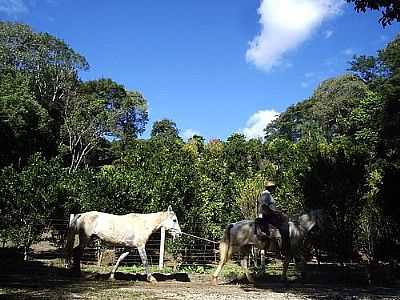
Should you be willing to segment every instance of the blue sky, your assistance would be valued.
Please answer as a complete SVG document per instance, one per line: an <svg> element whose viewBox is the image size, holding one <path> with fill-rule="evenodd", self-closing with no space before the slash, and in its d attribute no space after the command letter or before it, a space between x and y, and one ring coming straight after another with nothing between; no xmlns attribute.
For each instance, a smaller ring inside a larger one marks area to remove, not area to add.
<svg viewBox="0 0 400 300"><path fill-rule="evenodd" d="M356 14L351 5L338 0L238 0L234 1L188 0L151 1L141 0L106 1L48 0L0 0L0 19L27 23L37 31L44 31L63 39L75 50L86 57L91 67L88 72L80 73L84 80L108 77L124 85L127 89L140 91L148 101L150 120L144 137L148 136L153 122L165 118L173 119L184 138L194 133L202 135L207 139L216 138L225 139L235 132L243 132L249 137L256 137L262 134L262 129L277 113L282 112L290 105L309 97L322 80L344 73L353 54L373 55L399 32L399 23L383 28L378 23L379 13Z"/></svg>

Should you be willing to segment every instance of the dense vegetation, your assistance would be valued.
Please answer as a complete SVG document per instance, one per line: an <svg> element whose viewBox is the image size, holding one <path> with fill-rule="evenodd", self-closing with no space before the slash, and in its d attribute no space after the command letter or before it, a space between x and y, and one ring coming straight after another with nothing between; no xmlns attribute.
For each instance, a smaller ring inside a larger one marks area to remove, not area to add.
<svg viewBox="0 0 400 300"><path fill-rule="evenodd" d="M0 236L2 240L12 240L21 245L29 246L40 235L42 227L55 218L64 218L79 211L94 210L115 213L160 211L172 205L184 230L217 239L228 222L255 216L255 203L265 178L277 181L278 188L275 194L279 207L292 216L304 209L324 208L329 212L331 223L329 236L319 244L340 261L350 260L356 250L366 253L371 260L388 259L399 253L400 207L395 193L400 174L400 37L395 39L373 57L362 56L354 57L348 74L322 82L311 97L290 107L265 129L265 140L246 140L242 134L232 134L226 141L216 140L206 141L199 135L184 142L179 136L179 131L173 120L160 120L154 123L149 139L139 139L148 122L147 102L140 92L127 90L123 85L105 78L83 82L78 73L90 67L85 59L62 41L48 34L33 32L29 26L2 22L0 26L0 181Z"/></svg>

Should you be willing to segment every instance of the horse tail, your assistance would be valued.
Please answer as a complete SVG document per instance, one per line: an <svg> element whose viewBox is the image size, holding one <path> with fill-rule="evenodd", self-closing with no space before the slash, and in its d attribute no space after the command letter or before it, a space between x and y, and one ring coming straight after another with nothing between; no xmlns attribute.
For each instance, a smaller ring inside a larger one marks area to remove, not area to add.
<svg viewBox="0 0 400 300"><path fill-rule="evenodd" d="M233 224L229 224L225 230L224 233L223 238L220 243L219 250L220 248L220 259L226 263L230 258L232 254L231 240L231 230L233 226Z"/></svg>
<svg viewBox="0 0 400 300"><path fill-rule="evenodd" d="M71 263L72 254L75 240L75 234L77 233L78 229L77 221L81 216L81 214L77 214L72 219L71 217L68 226L66 239L65 254L65 263L68 267Z"/></svg>
<svg viewBox="0 0 400 300"><path fill-rule="evenodd" d="M233 226L233 224L229 224L225 230L224 233L223 237L219 244L220 260L219 264L213 275L213 282L216 286L218 276L222 269L224 265L229 259L232 254L232 248L230 244L230 233L231 229Z"/></svg>

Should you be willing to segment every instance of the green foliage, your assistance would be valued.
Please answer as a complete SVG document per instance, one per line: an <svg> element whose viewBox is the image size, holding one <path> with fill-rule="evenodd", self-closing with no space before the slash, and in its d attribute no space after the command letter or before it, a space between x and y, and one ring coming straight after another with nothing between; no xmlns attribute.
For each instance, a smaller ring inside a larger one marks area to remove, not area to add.
<svg viewBox="0 0 400 300"><path fill-rule="evenodd" d="M70 172L76 171L78 167L82 164L90 152L100 144L106 135L115 138L121 138L123 147L131 139L136 138L138 134L142 133L147 120L147 108L145 99L137 92L128 92L120 85L109 79L100 79L102 80L90 81L82 84L78 93L68 99L65 106L64 121L62 128L62 135L66 143L67 152L70 156Z"/></svg>
<svg viewBox="0 0 400 300"><path fill-rule="evenodd" d="M42 108L46 110L48 126L46 139L41 142L41 149L48 158L56 155L57 147L59 140L59 131L62 124L62 117L65 101L76 88L78 82L77 71L87 69L88 65L84 57L83 57L70 48L66 43L46 33L36 33L27 25L4 22L0 22L0 70L1 74L13 74L12 76L23 78L27 82L24 86L28 85L30 95L33 95L34 99ZM27 154L32 155L38 148ZM35 137L35 132L32 132L32 136ZM1 78L2 81L8 79L6 78Z"/></svg>
<svg viewBox="0 0 400 300"><path fill-rule="evenodd" d="M10 166L2 169L0 175L0 225L2 237L12 241L19 246L29 246L35 241L39 239L45 227L52 224L50 220L62 205L57 201L61 190L60 181L64 173L57 160L45 161L38 155L34 155L29 164L19 171Z"/></svg>
<svg viewBox="0 0 400 300"><path fill-rule="evenodd" d="M3 166L13 162L20 160L26 161L31 154L40 151L45 151L44 143L48 140L47 135L49 132L49 119L48 112L35 100L34 96L29 87L29 82L23 74L11 72L5 72L0 75L0 142L2 145L0 152L0 165Z"/></svg>
<svg viewBox="0 0 400 300"><path fill-rule="evenodd" d="M26 246L39 238L43 225L51 216L64 217L81 211L96 210L118 214L130 212L152 212L164 210L171 204L178 217L183 231L214 239L219 239L227 224L241 219L255 217L255 206L265 178L278 184L273 194L279 208L293 217L304 209L324 207L328 212L333 225L323 244L333 255L343 260L349 259L354 247L366 251L372 260L397 256L386 249L400 249L397 228L400 223L399 206L396 196L400 173L400 43L398 37L376 55L355 57L350 70L354 75L345 75L323 81L311 97L290 107L266 128L265 142L256 139L248 140L241 134L233 134L226 141L214 140L206 142L201 136L194 136L186 142L180 138L178 128L172 120L164 119L154 123L149 140L139 140L148 121L147 100L138 92L129 91L111 79L102 79L84 82L79 80L78 72L88 67L86 60L60 40L47 34L33 32L29 26L0 22L0 141L2 145L0 157L0 235ZM180 243L191 243L188 237L170 246L173 251ZM29 163L28 158L37 151L43 154L34 156ZM53 160L57 153L63 160Z"/></svg>
<svg viewBox="0 0 400 300"><path fill-rule="evenodd" d="M125 143L130 139L137 138L140 134L144 132L145 126L148 120L147 103L143 96L138 92L127 91L123 86L109 79L100 79L83 83L80 87L80 93L86 95L90 95L103 102L103 108L108 114L112 116L105 133L112 136L119 138Z"/></svg>
<svg viewBox="0 0 400 300"><path fill-rule="evenodd" d="M236 185L237 195L236 200L241 212L242 217L245 219L255 219L258 215L258 200L264 188L265 179L262 175L258 174L252 178L248 178L243 181L239 181Z"/></svg>
<svg viewBox="0 0 400 300"><path fill-rule="evenodd" d="M346 0L350 3L353 2L357 12L363 12L365 13L367 9L373 10L377 10L381 11L382 16L380 17L379 21L384 27L391 24L394 21L400 21L400 8L397 0Z"/></svg>
<svg viewBox="0 0 400 300"><path fill-rule="evenodd" d="M157 137L172 138L174 139L179 138L179 131L177 128L176 123L168 119L164 119L159 121L154 122L153 127L151 132L151 136L152 138Z"/></svg>

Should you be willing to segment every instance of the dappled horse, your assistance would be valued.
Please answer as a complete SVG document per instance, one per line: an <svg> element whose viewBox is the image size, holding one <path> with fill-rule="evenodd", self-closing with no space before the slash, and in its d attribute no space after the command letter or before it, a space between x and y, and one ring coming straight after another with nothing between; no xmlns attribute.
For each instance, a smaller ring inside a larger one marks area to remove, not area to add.
<svg viewBox="0 0 400 300"><path fill-rule="evenodd" d="M269 247L270 239L266 236L262 239L259 238L256 233L256 225L254 220L242 220L235 223L229 224L226 228L222 239L219 244L220 260L219 264L213 275L213 283L217 284L218 276L224 266L235 253L241 253L241 265L245 272L247 279L252 283L254 280L248 269L248 255L252 246L254 246L259 249L266 249Z"/></svg>
<svg viewBox="0 0 400 300"><path fill-rule="evenodd" d="M137 248L144 266L148 281L155 281L155 279L149 272L145 245L151 234L162 227L169 231L173 237L181 234L181 230L176 216L170 205L167 211L147 214L140 214L132 213L124 215L115 215L94 211L78 214L71 220L69 226L67 234L67 242L65 252L67 265L71 265L71 258L73 255L73 269L80 273L80 261L85 247L91 238L95 237L109 244L121 246L127 248ZM118 259L110 274L110 279L114 279L114 275L120 263L130 252L130 250L123 253ZM75 234L79 234L79 245L74 248Z"/></svg>
<svg viewBox="0 0 400 300"><path fill-rule="evenodd" d="M231 258L233 254L240 252L242 256L241 261L241 265L245 272L247 279L251 282L255 282L248 269L248 263L247 261L249 252L252 246L254 246L259 249L268 249L271 241L271 236L257 236L255 220L242 220L228 225L224 232L223 238L220 242L220 261L218 266L213 275L213 281L215 285L217 282L218 276L226 262ZM302 250L303 242L308 232L316 226L322 227L322 210L314 210L312 211L301 215L296 222L289 221L289 233L290 247L282 253L284 257L282 279L287 280L287 270L290 262L293 258L302 259Z"/></svg>

